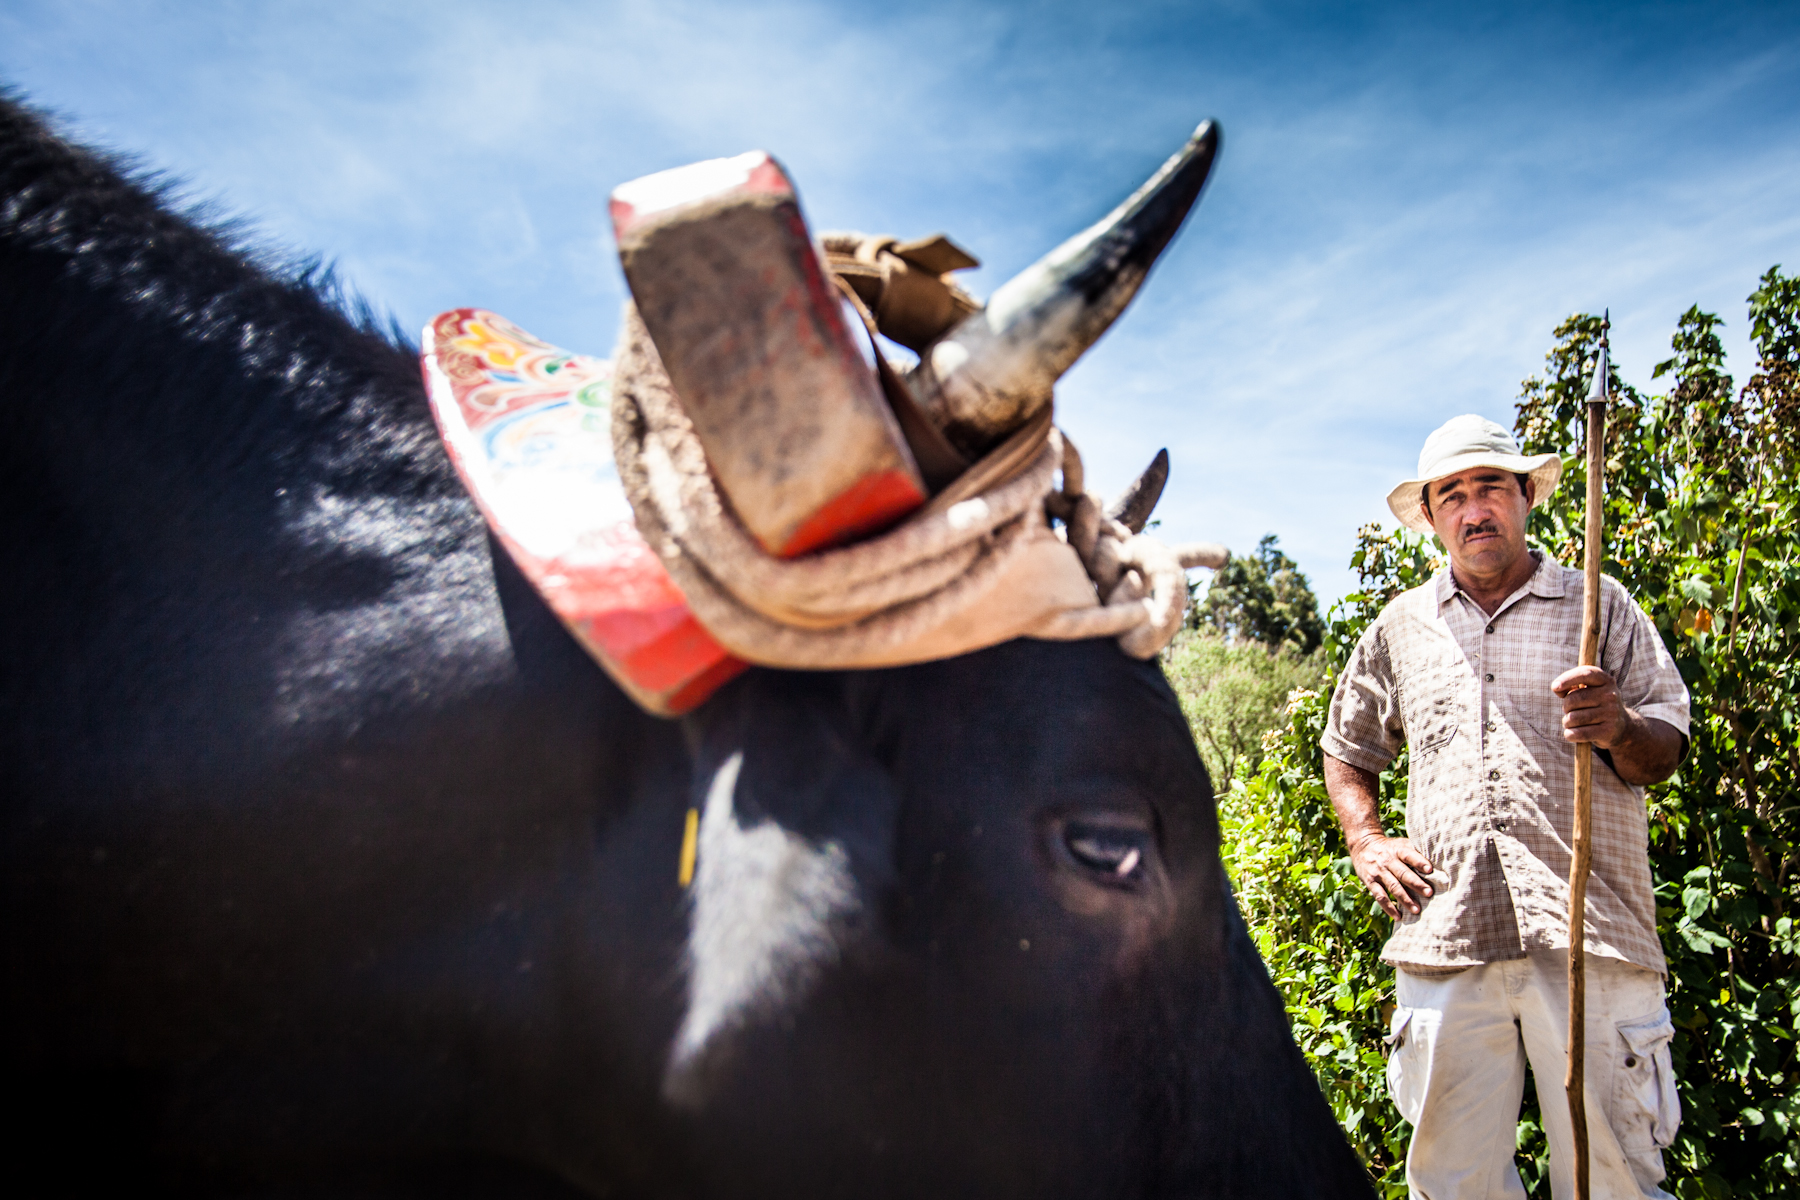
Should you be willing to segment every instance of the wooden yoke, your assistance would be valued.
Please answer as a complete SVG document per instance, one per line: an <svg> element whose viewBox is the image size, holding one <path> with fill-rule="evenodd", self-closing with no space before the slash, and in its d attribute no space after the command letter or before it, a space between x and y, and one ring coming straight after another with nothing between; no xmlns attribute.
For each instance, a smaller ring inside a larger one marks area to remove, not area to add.
<svg viewBox="0 0 1800 1200"><path fill-rule="evenodd" d="M1570 892L1567 1068L1564 1084L1573 1128L1575 1200L1588 1200L1590 1193L1590 1154L1585 1102L1585 896L1592 859L1592 803L1593 745L1586 741L1576 743L1574 764L1575 796ZM1584 602L1579 663L1584 667L1598 664L1603 526L1604 435L1609 386L1607 344L1609 315L1603 321L1599 353L1588 400L1586 460L1586 525L1584 555Z"/></svg>
<svg viewBox="0 0 1800 1200"><path fill-rule="evenodd" d="M623 184L612 194L611 211L622 265L640 316L706 453L707 463L743 525L771 555L788 558L883 531L926 502L928 489L856 330L845 320L844 303L811 238L792 184L778 163L763 151L668 170Z"/></svg>

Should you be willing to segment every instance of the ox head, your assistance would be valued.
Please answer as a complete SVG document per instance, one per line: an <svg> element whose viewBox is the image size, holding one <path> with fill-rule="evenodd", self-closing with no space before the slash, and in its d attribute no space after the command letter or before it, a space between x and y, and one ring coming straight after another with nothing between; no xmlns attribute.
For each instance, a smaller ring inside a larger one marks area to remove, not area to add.
<svg viewBox="0 0 1800 1200"><path fill-rule="evenodd" d="M952 660L892 670L833 674L753 670L686 720L696 768L692 801L702 809L686 959L687 1001L662 1085L737 1195L789 1187L809 1195L860 1179L859 1195L1364 1195L1367 1185L1288 1035L1284 1014L1236 912L1220 863L1212 791L1177 702L1156 665L1130 659L1111 642L1018 642Z"/></svg>
<svg viewBox="0 0 1800 1200"><path fill-rule="evenodd" d="M701 1186L736 1195L1368 1195L1368 1186L1287 1032L1285 1014L1238 916L1221 865L1212 789L1176 699L1155 663L1128 658L1115 641L1014 642L940 662L842 674L751 669L686 718L698 828L680 1011L662 1069L662 1096L692 1133ZM1210 121L1132 198L925 343L906 387L959 452L977 456L1048 404L1054 381L1119 315L1200 194L1218 142ZM1167 477L1163 454L1108 514L1141 530Z"/></svg>
<svg viewBox="0 0 1800 1200"><path fill-rule="evenodd" d="M1220 861L1212 790L1178 703L1157 666L1101 642L1017 641L945 661L887 670L833 673L751 670L685 720L694 767L691 802L700 812L681 1015L667 1054L662 1093L691 1129L706 1183L737 1194L1026 1195L1368 1195L1367 1183L1288 1034L1284 1012L1238 916ZM1027 271L923 351L909 387L961 450L977 454L1049 397L1051 384L1120 312L1193 204L1217 146L1210 123L1122 208ZM1163 455L1109 514L1136 529L1147 519L1168 469Z"/></svg>

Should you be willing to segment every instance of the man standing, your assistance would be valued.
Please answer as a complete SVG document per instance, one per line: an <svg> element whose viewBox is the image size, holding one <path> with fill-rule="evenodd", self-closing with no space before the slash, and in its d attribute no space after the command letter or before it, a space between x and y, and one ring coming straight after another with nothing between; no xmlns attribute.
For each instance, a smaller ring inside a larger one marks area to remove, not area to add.
<svg viewBox="0 0 1800 1200"><path fill-rule="evenodd" d="M1567 1041L1568 880L1573 832L1573 743L1594 744L1593 859L1586 910L1586 1094L1593 1198L1663 1197L1661 1149L1671 1143L1679 1116L1667 1045L1673 1032L1663 993L1664 961L1656 931L1643 787L1671 776L1685 751L1689 696L1655 628L1615 580L1602 580L1599 666L1578 667L1583 577L1525 545L1526 514L1558 482L1557 455L1524 457L1505 428L1472 414L1451 420L1427 438L1415 478L1393 489L1387 504L1407 527L1440 537L1450 567L1390 602L1365 633L1338 681L1323 742L1327 786L1359 878L1396 923L1382 956L1397 968L1397 1007L1390 1032L1389 1087L1402 1114L1415 1127L1406 1162L1411 1194L1429 1200L1524 1196L1512 1159L1527 1057L1539 1085L1556 1197L1573 1195L1572 1135L1562 1091ZM1411 748L1405 837L1386 836L1377 807L1377 775L1404 746Z"/></svg>

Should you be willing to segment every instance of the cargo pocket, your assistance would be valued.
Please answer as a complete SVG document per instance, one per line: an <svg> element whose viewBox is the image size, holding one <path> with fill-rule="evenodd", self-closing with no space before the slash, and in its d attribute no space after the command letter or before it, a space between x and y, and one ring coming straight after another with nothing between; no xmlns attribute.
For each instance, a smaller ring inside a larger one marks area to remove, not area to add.
<svg viewBox="0 0 1800 1200"><path fill-rule="evenodd" d="M1616 1049L1614 1104L1615 1124L1622 1146L1628 1153L1670 1147L1679 1126L1681 1113L1672 1068L1670 1045L1674 1030L1667 1008L1656 1015L1618 1026L1619 1042Z"/></svg>
<svg viewBox="0 0 1800 1200"><path fill-rule="evenodd" d="M1384 1039L1388 1049L1386 1079L1390 1096L1405 1120L1416 1126L1421 1111L1425 1087L1424 1062L1419 1054L1413 1027L1414 1010L1399 1006L1393 1014L1389 1034Z"/></svg>

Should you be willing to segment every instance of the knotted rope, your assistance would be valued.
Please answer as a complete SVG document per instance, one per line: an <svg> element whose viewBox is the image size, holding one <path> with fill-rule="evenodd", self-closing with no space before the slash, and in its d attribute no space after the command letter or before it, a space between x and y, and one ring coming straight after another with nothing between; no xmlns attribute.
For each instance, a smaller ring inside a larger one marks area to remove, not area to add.
<svg viewBox="0 0 1800 1200"><path fill-rule="evenodd" d="M1022 635L1059 641L1114 636L1129 655L1148 659L1166 645L1180 627L1187 598L1184 565L1218 565L1218 547L1197 548L1184 555L1105 518L1101 499L1084 491L1080 453L1050 422L1048 410L968 470L964 476L891 531L855 544L784 561L769 554L747 532L718 491L699 441L636 310L628 305L614 368L613 427L616 461L642 535L663 561L700 623L727 648L752 662L815 669L895 665L945 657ZM1084 573L1073 587L1065 568L1071 548ZM1049 527L1050 515L1067 523L1063 538Z"/></svg>
<svg viewBox="0 0 1800 1200"><path fill-rule="evenodd" d="M1115 636L1124 651L1136 658L1147 659L1165 647L1181 627L1188 598L1185 570L1194 566L1223 567L1224 550L1209 543L1170 547L1106 516L1102 498L1084 489L1082 461L1073 443L1063 438L1062 487L1044 498L1046 514L1063 521L1066 541L1075 550L1104 603L1100 608L1059 612L1032 635L1057 640Z"/></svg>

